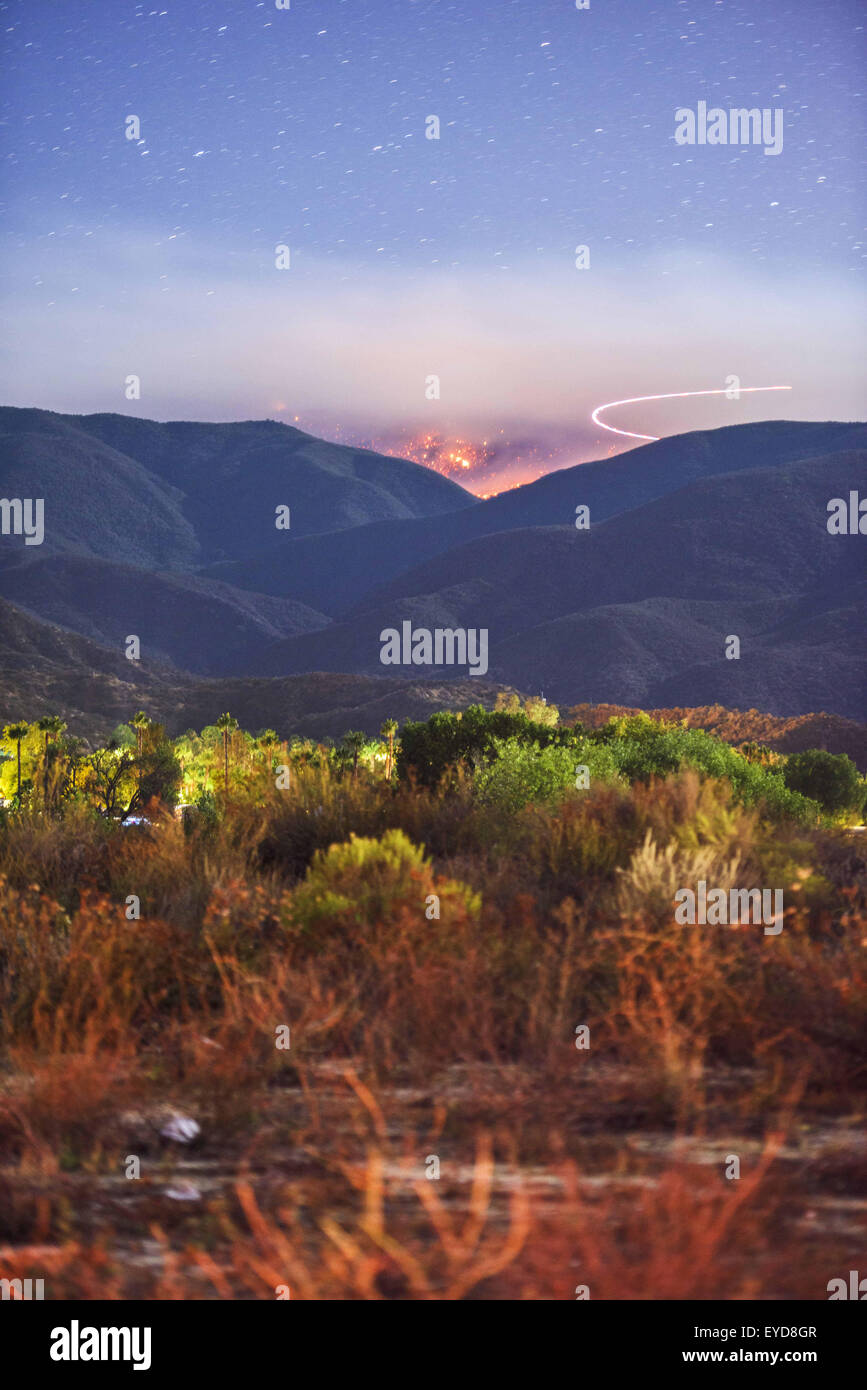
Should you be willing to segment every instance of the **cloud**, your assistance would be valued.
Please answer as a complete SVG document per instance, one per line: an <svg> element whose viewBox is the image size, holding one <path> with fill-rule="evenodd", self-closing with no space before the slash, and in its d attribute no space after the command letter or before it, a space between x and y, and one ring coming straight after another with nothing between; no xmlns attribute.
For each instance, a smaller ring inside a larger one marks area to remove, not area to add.
<svg viewBox="0 0 867 1390"><path fill-rule="evenodd" d="M291 270L278 271L271 246L239 255L143 231L136 236L58 240L6 259L8 348L2 362L5 401L79 413L108 409L156 418L236 419L269 416L368 429L428 425L439 430L486 431L500 425L568 430L579 449L611 443L588 422L593 406L618 397L720 386L734 373L743 385L792 384L782 408L774 397L668 402L625 409L615 423L656 434L783 414L791 418L855 418L863 413L864 312L847 280L839 274L776 275L703 253L661 256L650 264L611 268L602 249L583 272L571 262L514 264L508 270L431 268L428 272L370 269L293 252ZM126 401L123 381L132 372L141 378L141 400ZM425 382L435 374L440 380L440 400L425 399Z"/></svg>

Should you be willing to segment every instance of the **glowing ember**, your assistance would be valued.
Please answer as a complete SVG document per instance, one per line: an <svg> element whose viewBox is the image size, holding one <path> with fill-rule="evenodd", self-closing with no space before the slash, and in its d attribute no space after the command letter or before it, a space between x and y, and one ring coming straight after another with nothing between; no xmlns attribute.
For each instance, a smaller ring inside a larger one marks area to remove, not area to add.
<svg viewBox="0 0 867 1390"><path fill-rule="evenodd" d="M494 429L482 440L430 431L415 431L405 426L371 434L329 421L305 421L304 428L340 443L362 447L394 457L407 459L453 480L480 499L486 499L533 481L556 468L580 461L585 447L563 437L553 438L550 431L534 440L532 436L507 437L504 429Z"/></svg>
<svg viewBox="0 0 867 1390"><path fill-rule="evenodd" d="M495 437L474 441L461 437L447 437L434 432L414 434L407 431L386 440L379 438L372 446L381 452L410 460L460 482L467 490L484 499L536 479L549 470L556 458L556 453L550 452L526 441L512 441L506 438L504 430L499 430Z"/></svg>
<svg viewBox="0 0 867 1390"><path fill-rule="evenodd" d="M385 449L386 453L402 456L432 469L445 476L459 476L468 470L479 470L494 457L495 452L484 440L480 446L463 439L448 440L436 434L428 433L398 443Z"/></svg>

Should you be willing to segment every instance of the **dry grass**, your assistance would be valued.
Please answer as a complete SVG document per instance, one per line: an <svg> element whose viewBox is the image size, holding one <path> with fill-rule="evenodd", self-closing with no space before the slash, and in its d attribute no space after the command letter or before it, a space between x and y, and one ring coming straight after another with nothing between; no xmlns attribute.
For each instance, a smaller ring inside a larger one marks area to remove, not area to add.
<svg viewBox="0 0 867 1390"><path fill-rule="evenodd" d="M775 1156L808 1127L863 1112L867 1038L867 873L861 852L837 835L763 824L692 773L629 793L610 791L524 812L503 832L459 789L448 797L310 770L297 778L291 799L250 794L222 824L185 830L168 817L147 831L113 829L86 817L11 819L0 836L0 1277L46 1277L52 1297L273 1297L280 1284L301 1298L572 1298L583 1283L594 1298L823 1297L824 1284L849 1257L848 1234L828 1232L805 1246L797 1228L822 1172ZM785 887L785 930L769 939L759 929L675 926L671 891L697 878L738 879ZM740 1181L725 1181L721 1166L640 1154L629 1137L660 1132L709 1141L732 1134L753 1146ZM396 827L429 853L405 860L398 841L385 841L368 862L326 852L352 832L377 837ZM203 1136L188 1152L160 1138L160 1120L174 1109L199 1117ZM206 1185L190 1203L166 1197L166 1186L186 1178ZM141 1181L123 1181L128 1154L142 1159ZM442 1157L440 1181L424 1177L427 1155ZM575 1049L577 1024L590 1026L590 1052ZM127 919L127 895L140 897L141 919ZM291 1026L291 1049L274 1046L280 1026ZM857 1196L860 1180L844 1167L843 1189ZM431 893L440 898L440 919L425 915Z"/></svg>

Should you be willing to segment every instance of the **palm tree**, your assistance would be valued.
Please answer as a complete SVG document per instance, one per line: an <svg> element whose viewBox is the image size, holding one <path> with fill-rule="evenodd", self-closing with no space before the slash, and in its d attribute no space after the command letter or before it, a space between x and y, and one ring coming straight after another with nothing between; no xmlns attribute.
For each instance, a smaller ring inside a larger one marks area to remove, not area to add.
<svg viewBox="0 0 867 1390"><path fill-rule="evenodd" d="M137 739L137 787L140 796L141 790L141 764L143 749L143 740L144 732L151 726L151 720L145 711L141 710L135 714L130 722L131 727L136 731Z"/></svg>
<svg viewBox="0 0 867 1390"><path fill-rule="evenodd" d="M38 730L44 734L44 761L47 762L49 738L55 741L67 728L66 722L58 716L44 716L37 721L36 726Z"/></svg>
<svg viewBox="0 0 867 1390"><path fill-rule="evenodd" d="M259 745L265 752L268 758L270 771L273 773L273 748L281 742L276 732L272 729L264 729L258 736L257 741Z"/></svg>
<svg viewBox="0 0 867 1390"><path fill-rule="evenodd" d="M229 741L229 735L238 729L238 721L229 713L223 713L216 722L216 728L222 732L224 748L224 764L225 786L226 796L228 793L228 775Z"/></svg>
<svg viewBox="0 0 867 1390"><path fill-rule="evenodd" d="M343 738L343 745L353 754L353 780L357 779L358 761L360 752L366 740L366 735L360 731L348 731Z"/></svg>
<svg viewBox="0 0 867 1390"><path fill-rule="evenodd" d="M84 740L75 736L68 736L63 741L62 750L68 761L68 769L71 781L71 788L74 793L76 789L76 781L79 764L86 745Z"/></svg>
<svg viewBox="0 0 867 1390"><path fill-rule="evenodd" d="M43 769L43 784L44 800L47 807L48 795L48 787L49 737L55 740L67 727L65 722L57 716L43 716L36 723L37 729L44 734Z"/></svg>
<svg viewBox="0 0 867 1390"><path fill-rule="evenodd" d="M17 744L17 796L20 802L21 790L21 742L27 735L29 731L29 725L24 721L20 721L5 727L4 736Z"/></svg>
<svg viewBox="0 0 867 1390"><path fill-rule="evenodd" d="M67 722L58 716L52 716L50 719L50 726L49 731L54 741L67 729Z"/></svg>
<svg viewBox="0 0 867 1390"><path fill-rule="evenodd" d="M36 721L36 728L44 734L43 771L43 799L46 810L48 799L48 754L49 736L52 730L54 720L53 716L43 716Z"/></svg>
<svg viewBox="0 0 867 1390"><path fill-rule="evenodd" d="M143 746L143 735L145 730L150 726L151 720L145 712L140 709L133 717L130 722L131 727L136 731L137 739L137 748L138 756L141 757Z"/></svg>
<svg viewBox="0 0 867 1390"><path fill-rule="evenodd" d="M383 722L380 732L382 736L386 738L388 744L388 748L386 764L386 780L390 780L392 775L394 760L394 740L398 727L398 722L390 717Z"/></svg>
<svg viewBox="0 0 867 1390"><path fill-rule="evenodd" d="M291 748L293 760L297 761L304 767L310 765L313 761L316 750L312 741L307 739L297 737L293 737Z"/></svg>

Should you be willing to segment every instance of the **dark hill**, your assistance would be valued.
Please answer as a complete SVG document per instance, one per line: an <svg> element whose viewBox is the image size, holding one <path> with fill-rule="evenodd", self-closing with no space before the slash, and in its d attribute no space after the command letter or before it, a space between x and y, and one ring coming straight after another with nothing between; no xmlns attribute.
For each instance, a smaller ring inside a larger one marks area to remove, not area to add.
<svg viewBox="0 0 867 1390"><path fill-rule="evenodd" d="M230 674L256 663L264 646L282 638L324 627L330 620L297 601L250 593L184 572L157 572L68 554L44 555L36 547L0 554L0 594L31 614L70 629L122 653L127 635L134 634L140 638L143 657L202 674Z"/></svg>
<svg viewBox="0 0 867 1390"><path fill-rule="evenodd" d="M854 489L867 496L867 426L773 422L686 434L637 448L617 458L570 468L481 504L440 476L408 462L328 444L273 420L223 425L152 422L122 415L74 416L0 409L0 496L46 496L46 539L42 547L26 547L21 537L0 537L0 592L22 608L117 649L130 632L141 637L146 662L170 661L183 673L239 678L351 672L393 680L460 680L461 670L381 666L379 633L408 619L422 627L486 628L490 634L489 673L472 681L499 681L567 703L591 698L638 704L728 703L792 715L821 707L857 717L865 711L863 596L866 538L827 534L827 502ZM292 510L292 530L276 532L273 508L285 502ZM742 638L741 660L720 656L729 633ZM575 507L590 506L590 531L575 530Z"/></svg>
<svg viewBox="0 0 867 1390"><path fill-rule="evenodd" d="M729 427L674 436L632 450L613 459L587 463L559 471L474 506L425 520L379 522L349 531L294 538L283 544L272 543L255 556L208 571L229 583L260 592L292 596L336 617L343 614L367 595L422 562L487 535L539 526L574 526L576 505L589 505L592 526L709 477L783 465L803 459L867 447L867 425L778 421Z"/></svg>
<svg viewBox="0 0 867 1390"><path fill-rule="evenodd" d="M135 664L87 639L40 621L0 598L0 725L53 713L65 718L72 732L91 739L107 737L116 725L142 707L173 735L209 724L228 708L249 731L273 726L283 738L296 734L316 738L339 738L351 728L377 734L386 717L423 719L441 708L461 709L474 702L492 706L500 688L490 681L412 682L392 677L314 673L286 679L199 680L151 663Z"/></svg>
<svg viewBox="0 0 867 1390"><path fill-rule="evenodd" d="M864 537L828 534L827 501L854 488L867 496L867 451L711 477L578 533L574 528L535 528L487 536L419 566L374 593L338 625L276 644L265 660L269 674L315 668L381 671L379 633L408 619L418 626L488 628L490 675L557 700L617 698L624 703L751 703L775 713L796 714L823 707L856 717L865 708L862 580L865 574ZM739 635L743 648L740 662L724 659L725 638ZM418 668L385 668L415 674Z"/></svg>
<svg viewBox="0 0 867 1390"><path fill-rule="evenodd" d="M43 498L45 510L44 544L28 547L21 536L0 536L0 593L36 615L110 645L136 632L150 656L202 674L247 673L266 647L281 637L317 629L330 619L293 594L242 592L195 570L205 562L260 550L278 536L285 547L293 534L362 525L383 518L419 518L477 504L455 484L414 463L328 443L274 421L227 424L158 423L121 415L67 416L39 410L1 408L0 413L0 497ZM275 507L290 506L291 530L276 531Z"/></svg>
<svg viewBox="0 0 867 1390"><path fill-rule="evenodd" d="M58 713L68 722L71 731L88 738L103 738L141 706L166 725L171 734L210 723L227 708L250 730L272 725L282 736L339 737L352 727L376 734L386 717L424 719L440 708L461 709L471 702L491 706L502 688L486 678L439 681L317 672L279 679L197 680L145 662L138 666L88 640L39 621L0 598L0 723ZM830 713L782 719L746 706L728 708L718 703L695 709L667 706L652 713L709 729L735 744L752 738L787 752L813 746L848 752L863 771L867 768L867 726ZM621 706L593 704L574 707L567 715L594 726L614 714L628 712Z"/></svg>
<svg viewBox="0 0 867 1390"><path fill-rule="evenodd" d="M0 495L45 498L45 549L85 553L114 561L180 569L253 555L277 539L356 526L386 519L427 517L476 504L458 485L415 463L330 443L273 420L232 424L160 423L123 415L66 416L40 410L0 408ZM274 509L281 504L291 507L291 531L277 532Z"/></svg>

